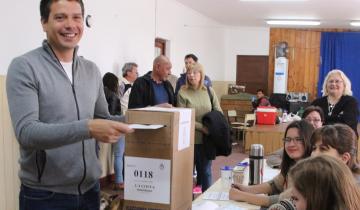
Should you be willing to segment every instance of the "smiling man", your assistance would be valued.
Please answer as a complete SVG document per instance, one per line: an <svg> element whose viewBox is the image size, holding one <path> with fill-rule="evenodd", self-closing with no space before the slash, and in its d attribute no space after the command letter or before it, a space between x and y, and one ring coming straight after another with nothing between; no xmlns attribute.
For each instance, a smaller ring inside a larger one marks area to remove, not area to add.
<svg viewBox="0 0 360 210"><path fill-rule="evenodd" d="M10 113L16 136L20 146L20 170L19 175L21 182L19 201L20 210L41 209L51 210L55 209L60 210L70 209L99 210L99 184L98 180L101 174L101 168L96 154L97 150L96 141L108 143L115 143L121 135L133 131L127 125L116 121L120 121L124 118L120 116L111 116L108 111L108 106L104 94L101 75L95 64L77 55L77 45L83 34L83 28L84 6L82 0L40 0L41 23L47 38L40 47L14 59L11 63L8 70L6 85Z"/></svg>

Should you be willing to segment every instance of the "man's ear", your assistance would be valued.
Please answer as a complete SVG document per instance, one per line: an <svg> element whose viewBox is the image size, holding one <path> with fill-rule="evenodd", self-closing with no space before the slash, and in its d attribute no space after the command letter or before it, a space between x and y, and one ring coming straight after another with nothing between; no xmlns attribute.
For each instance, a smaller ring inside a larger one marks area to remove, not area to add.
<svg viewBox="0 0 360 210"><path fill-rule="evenodd" d="M43 32L46 32L47 30L47 21L41 18L41 23L43 30Z"/></svg>
<svg viewBox="0 0 360 210"><path fill-rule="evenodd" d="M351 158L351 157L350 153L346 152L345 153L341 155L341 158L343 162L347 164Z"/></svg>

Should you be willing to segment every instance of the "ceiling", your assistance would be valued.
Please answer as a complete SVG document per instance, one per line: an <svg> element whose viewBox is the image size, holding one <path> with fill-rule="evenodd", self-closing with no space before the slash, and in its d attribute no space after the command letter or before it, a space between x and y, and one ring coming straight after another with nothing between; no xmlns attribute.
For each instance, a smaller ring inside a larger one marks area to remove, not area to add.
<svg viewBox="0 0 360 210"><path fill-rule="evenodd" d="M321 21L321 25L314 27L317 28L343 28L360 29L349 25L350 20L360 20L360 0L307 0L295 2L278 1L266 2L252 2L236 0L176 0L186 6L191 8L216 21L222 24L232 26L249 26L268 27L264 20L272 19L319 20ZM313 26L305 28L314 28Z"/></svg>

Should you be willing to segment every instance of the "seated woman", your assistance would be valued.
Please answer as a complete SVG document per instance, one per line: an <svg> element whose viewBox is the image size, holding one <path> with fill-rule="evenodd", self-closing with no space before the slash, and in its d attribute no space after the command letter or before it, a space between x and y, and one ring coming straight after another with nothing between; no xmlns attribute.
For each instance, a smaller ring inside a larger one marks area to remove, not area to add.
<svg viewBox="0 0 360 210"><path fill-rule="evenodd" d="M310 139L312 133L314 129L312 125L304 120L300 121L294 121L289 124L285 132L284 143L285 152L282 159L281 170L279 175L278 175L272 180L268 182L257 185L250 186L240 185L235 185L230 189L229 196L230 200L243 201L248 202L248 203L267 207L279 201L279 194L283 192L288 187L287 184L288 178L287 176L290 169L297 161L310 156L311 152L311 148ZM265 195L256 195L259 194L268 194L271 196ZM282 196L285 198L287 196Z"/></svg>
<svg viewBox="0 0 360 210"><path fill-rule="evenodd" d="M336 124L334 125L328 125L316 130L315 131L311 138L311 142L313 150L311 156L316 156L324 154L334 157L342 161L349 167L353 174L357 182L360 186L360 168L356 152L356 138L355 134L352 129L348 126L343 124Z"/></svg>
<svg viewBox="0 0 360 210"><path fill-rule="evenodd" d="M322 126L324 121L324 114L321 108L317 106L311 106L313 105L309 106L303 111L302 118L312 124L315 129L316 129ZM272 153L267 157L267 161L268 165L273 166L271 167L276 167L280 166L284 149L282 148L281 148Z"/></svg>
<svg viewBox="0 0 360 210"><path fill-rule="evenodd" d="M324 123L325 118L324 117L324 113L320 107L311 105L312 106L308 106L304 111L302 117L302 119L304 119L310 123L312 124L315 129L322 127Z"/></svg>
<svg viewBox="0 0 360 210"><path fill-rule="evenodd" d="M341 123L346 124L352 128L358 137L357 128L358 121L357 119L359 115L358 104L357 100L352 96L351 83L347 76L340 70L335 69L329 72L325 78L322 92L324 96L320 98L313 101L312 104L313 105L321 107L325 115L325 119L324 124L326 125L330 124Z"/></svg>
<svg viewBox="0 0 360 210"><path fill-rule="evenodd" d="M355 184L355 180L352 178L352 174L348 167L342 162L334 158L327 155L321 155L319 156L310 158L300 161L289 171L289 176L292 181L292 198L297 210L360 210L360 188Z"/></svg>

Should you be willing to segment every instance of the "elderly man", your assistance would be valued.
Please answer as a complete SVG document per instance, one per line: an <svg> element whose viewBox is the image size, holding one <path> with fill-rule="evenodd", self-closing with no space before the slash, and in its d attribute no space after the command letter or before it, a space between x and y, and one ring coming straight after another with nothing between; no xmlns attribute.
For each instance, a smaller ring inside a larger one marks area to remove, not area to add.
<svg viewBox="0 0 360 210"><path fill-rule="evenodd" d="M171 72L172 65L170 61L166 56L160 55L154 59L153 66L153 70L149 72L143 76L138 78L134 83L130 94L128 108L140 108L148 106L154 106L171 107L175 105L174 95L174 91L172 85L167 79L168 76Z"/></svg>
<svg viewBox="0 0 360 210"><path fill-rule="evenodd" d="M123 77L120 83L119 88L120 95L121 109L123 114L125 114L126 110L128 109L128 105L129 97L131 92L132 86L134 82L138 77L138 66L136 63L130 62L129 63L125 63L122 69L122 75Z"/></svg>

